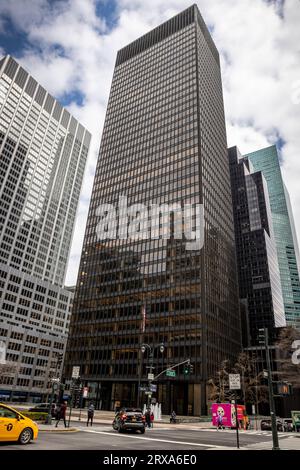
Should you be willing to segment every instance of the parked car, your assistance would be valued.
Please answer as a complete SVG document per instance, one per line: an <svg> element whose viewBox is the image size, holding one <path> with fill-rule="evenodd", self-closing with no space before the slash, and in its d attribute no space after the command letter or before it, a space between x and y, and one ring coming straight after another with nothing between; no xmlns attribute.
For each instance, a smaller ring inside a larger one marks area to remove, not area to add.
<svg viewBox="0 0 300 470"><path fill-rule="evenodd" d="M143 414L141 409L135 408L123 408L117 412L112 424L113 428L119 432L122 432L126 430L133 430L140 431L143 435L145 432L145 417Z"/></svg>
<svg viewBox="0 0 300 470"><path fill-rule="evenodd" d="M261 430L272 430L272 428L271 419L263 419L260 424ZM282 432L284 431L284 424L282 419L277 418L276 422L277 424L277 431Z"/></svg>
<svg viewBox="0 0 300 470"><path fill-rule="evenodd" d="M48 414L49 408L49 403L40 403L31 408L30 407L28 411L33 412L47 412Z"/></svg>
<svg viewBox="0 0 300 470"><path fill-rule="evenodd" d="M37 439L38 433L38 427L36 423L29 418L25 417L22 413L9 406L0 403L0 442L12 441L16 441L23 445L29 443L33 439Z"/></svg>

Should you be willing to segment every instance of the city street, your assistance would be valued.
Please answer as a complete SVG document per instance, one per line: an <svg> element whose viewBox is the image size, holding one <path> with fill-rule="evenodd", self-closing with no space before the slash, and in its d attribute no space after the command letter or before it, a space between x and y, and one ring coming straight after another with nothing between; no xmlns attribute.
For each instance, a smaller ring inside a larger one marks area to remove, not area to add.
<svg viewBox="0 0 300 470"><path fill-rule="evenodd" d="M234 430L217 431L216 429L202 429L187 425L173 427L167 426L147 429L145 434L133 433L119 434L107 425L98 425L88 428L82 424L76 423L77 432L62 432L62 427L60 432L46 431L40 432L38 440L26 446L22 446L12 443L0 444L1 450L58 450L145 450L223 450L236 448L236 434ZM240 431L240 449L272 449L271 431ZM295 434L279 433L280 445L282 449L300 449L300 439Z"/></svg>

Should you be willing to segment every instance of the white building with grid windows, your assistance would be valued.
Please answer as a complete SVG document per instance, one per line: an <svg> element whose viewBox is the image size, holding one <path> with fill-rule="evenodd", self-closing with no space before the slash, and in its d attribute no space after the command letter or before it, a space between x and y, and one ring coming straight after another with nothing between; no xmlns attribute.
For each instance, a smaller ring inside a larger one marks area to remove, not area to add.
<svg viewBox="0 0 300 470"><path fill-rule="evenodd" d="M24 400L38 399L47 393L50 387L49 376L55 366L57 353L64 352L73 296L73 291L63 288L80 192L91 136L89 132L40 85L10 55L0 59L0 340L4 341L6 348L6 360L16 362L18 366L18 373L13 377L7 377L0 387L0 399Z"/></svg>

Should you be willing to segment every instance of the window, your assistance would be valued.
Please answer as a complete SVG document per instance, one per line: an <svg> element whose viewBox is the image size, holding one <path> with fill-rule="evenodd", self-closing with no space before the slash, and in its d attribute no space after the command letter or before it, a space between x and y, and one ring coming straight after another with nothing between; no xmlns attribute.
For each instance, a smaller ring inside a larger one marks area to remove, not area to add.
<svg viewBox="0 0 300 470"><path fill-rule="evenodd" d="M17 418L17 413L0 405L0 417L3 418Z"/></svg>

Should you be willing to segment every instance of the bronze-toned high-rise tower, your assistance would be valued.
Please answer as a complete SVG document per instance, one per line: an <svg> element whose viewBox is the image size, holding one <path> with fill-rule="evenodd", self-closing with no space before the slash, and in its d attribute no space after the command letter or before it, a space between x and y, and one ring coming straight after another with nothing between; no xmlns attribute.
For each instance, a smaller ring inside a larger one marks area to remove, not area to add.
<svg viewBox="0 0 300 470"><path fill-rule="evenodd" d="M137 405L138 387L147 383L147 367L153 359L154 376L167 367L188 359L194 367L188 375L180 366L175 378L159 377L155 397L162 405L163 412L168 412L173 408L179 413L201 414L206 408L206 382L218 367L221 360L234 358L240 348L240 327L231 194L219 55L197 6L193 5L119 51L117 56L104 127L84 242L69 338L65 371L66 378L70 378L72 366L80 366L82 379L89 387L90 397L95 399L97 408L113 409L117 401L122 405ZM205 235L204 247L200 250L187 251L185 240L154 238L98 241L96 229L100 219L97 210L100 204L109 203L117 206L120 196L127 196L129 204L185 204L193 201L204 205ZM141 345L145 343L150 346L142 354ZM157 346L162 343L165 347L162 354ZM141 393L140 403L146 400ZM152 349L154 356L149 358Z"/></svg>

